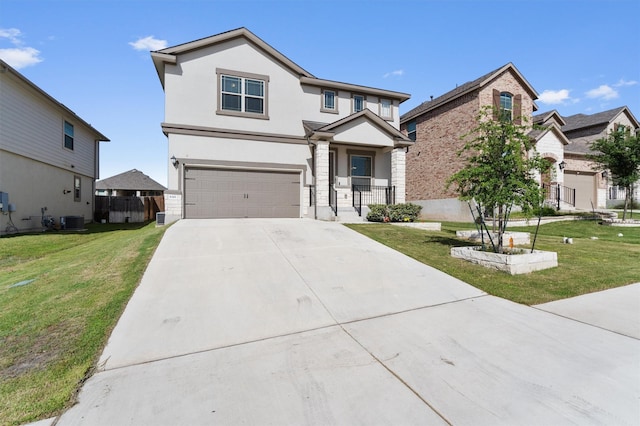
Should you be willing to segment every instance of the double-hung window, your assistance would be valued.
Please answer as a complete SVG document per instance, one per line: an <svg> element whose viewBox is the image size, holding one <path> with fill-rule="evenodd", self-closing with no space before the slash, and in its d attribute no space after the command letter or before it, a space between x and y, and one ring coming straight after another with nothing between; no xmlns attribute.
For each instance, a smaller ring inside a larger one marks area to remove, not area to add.
<svg viewBox="0 0 640 426"><path fill-rule="evenodd" d="M513 98L511 94L506 92L500 92L500 119L504 121L511 122L513 118Z"/></svg>
<svg viewBox="0 0 640 426"><path fill-rule="evenodd" d="M324 112L329 112L336 113L338 112L337 103L337 99L336 92L332 90L322 90L322 103L321 110Z"/></svg>
<svg viewBox="0 0 640 426"><path fill-rule="evenodd" d="M392 110L391 101L387 99L382 99L380 102L380 116L385 119L392 119Z"/></svg>
<svg viewBox="0 0 640 426"><path fill-rule="evenodd" d="M217 70L219 77L219 105L217 113L221 114L247 116L261 118L267 118L267 89L268 77L259 75L222 70Z"/></svg>
<svg viewBox="0 0 640 426"><path fill-rule="evenodd" d="M360 95L353 95L352 97L353 113L358 112L364 110L365 106L365 100L364 96Z"/></svg>
<svg viewBox="0 0 640 426"><path fill-rule="evenodd" d="M64 141L63 143L65 148L72 150L74 149L74 125L66 121L64 121Z"/></svg>
<svg viewBox="0 0 640 426"><path fill-rule="evenodd" d="M416 135L417 137L416 128L416 120L414 119L406 123L406 129L408 138L413 141L416 141Z"/></svg>

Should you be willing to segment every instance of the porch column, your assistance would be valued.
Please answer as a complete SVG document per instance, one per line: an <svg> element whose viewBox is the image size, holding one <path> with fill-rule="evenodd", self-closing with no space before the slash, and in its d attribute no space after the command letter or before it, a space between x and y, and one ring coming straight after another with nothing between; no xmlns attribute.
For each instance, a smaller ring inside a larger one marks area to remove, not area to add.
<svg viewBox="0 0 640 426"><path fill-rule="evenodd" d="M316 142L315 153L315 176L316 210L316 218L322 220L330 220L332 216L329 201L329 141L318 141Z"/></svg>
<svg viewBox="0 0 640 426"><path fill-rule="evenodd" d="M395 200L397 204L405 203L406 182L405 181L406 176L405 173L405 158L406 152L405 148L395 148L391 153L391 185L395 187Z"/></svg>

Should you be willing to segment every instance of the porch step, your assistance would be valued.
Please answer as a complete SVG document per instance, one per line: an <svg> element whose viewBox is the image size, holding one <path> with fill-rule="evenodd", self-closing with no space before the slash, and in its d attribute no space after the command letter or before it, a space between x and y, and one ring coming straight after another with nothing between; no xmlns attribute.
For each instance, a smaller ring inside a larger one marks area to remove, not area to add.
<svg viewBox="0 0 640 426"><path fill-rule="evenodd" d="M366 217L368 211L368 207L362 206L362 216L358 216L357 212L354 208L350 207L346 208L339 207L336 215L335 221L342 223L360 223L367 222Z"/></svg>

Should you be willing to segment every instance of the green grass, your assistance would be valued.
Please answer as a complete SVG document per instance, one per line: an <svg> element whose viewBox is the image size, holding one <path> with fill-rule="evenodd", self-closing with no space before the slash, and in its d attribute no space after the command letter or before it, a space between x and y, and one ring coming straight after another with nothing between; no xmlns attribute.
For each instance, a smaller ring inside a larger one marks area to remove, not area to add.
<svg viewBox="0 0 640 426"><path fill-rule="evenodd" d="M490 294L524 304L532 305L630 284L640 281L640 228L629 228L602 226L593 221L566 221L541 225L535 249L558 252L558 267L529 274L513 276L459 259L450 257L450 247L473 244L456 238L455 230L473 229L473 224L451 223L442 223L442 232L428 231L383 224L347 225L351 228L407 255L464 281ZM531 232L532 240L535 227L518 227L509 230ZM563 237L572 237L575 244L563 244Z"/></svg>
<svg viewBox="0 0 640 426"><path fill-rule="evenodd" d="M145 225L136 224L116 225L89 224L88 231L73 233L52 232L0 238L0 424L20 424L56 415L71 404L80 385L91 373L111 331L140 280L146 267L166 228L158 228L152 223ZM11 286L26 280L35 280L27 285Z"/></svg>

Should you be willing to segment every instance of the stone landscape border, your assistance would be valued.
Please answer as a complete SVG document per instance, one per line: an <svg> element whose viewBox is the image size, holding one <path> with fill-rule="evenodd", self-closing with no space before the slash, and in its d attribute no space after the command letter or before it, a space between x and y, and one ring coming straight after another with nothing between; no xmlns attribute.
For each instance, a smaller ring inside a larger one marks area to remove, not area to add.
<svg viewBox="0 0 640 426"><path fill-rule="evenodd" d="M480 247L474 246L472 247L455 247L451 248L451 256L457 258L463 259L486 267L506 272L512 275L525 274L530 272L552 268L558 266L557 253L553 252L536 250L532 251L520 248L518 254L504 254L482 251Z"/></svg>

